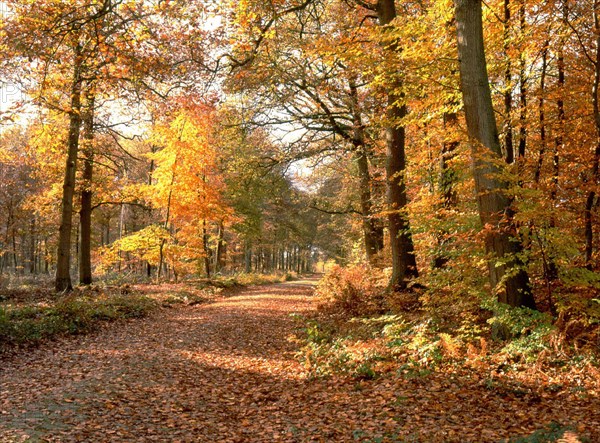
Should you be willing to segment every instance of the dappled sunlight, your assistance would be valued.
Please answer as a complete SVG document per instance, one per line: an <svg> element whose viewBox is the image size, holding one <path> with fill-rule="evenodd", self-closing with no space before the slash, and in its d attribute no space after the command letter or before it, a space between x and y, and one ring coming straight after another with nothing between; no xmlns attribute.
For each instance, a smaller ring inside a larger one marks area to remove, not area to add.
<svg viewBox="0 0 600 443"><path fill-rule="evenodd" d="M4 362L0 374L0 391L12 394L0 397L0 435L18 439L26 435L64 442L88 441L92 442L134 441L142 436L149 441L266 441L287 442L312 441L316 434L324 441L352 442L361 436L391 435L410 436L427 442L498 441L502 436L524 434L553 420L587 416L590 400L599 406L597 396L591 392L546 390L540 397L525 383L511 384L498 377L486 378L471 371L420 370L417 366L381 375L371 380L351 377L310 378L308 369L297 360L298 344L289 339L298 327L290 317L293 305L311 309L316 302L310 287L287 295L279 284L268 292L245 290L238 295L209 304L166 309L149 318L110 325L97 333L63 340ZM352 354L384 353L376 341L368 340L346 348ZM507 416L506 410L518 412Z"/></svg>
<svg viewBox="0 0 600 443"><path fill-rule="evenodd" d="M298 363L296 359L290 358L286 359L273 357L267 358L255 357L248 355L244 355L226 350L222 352L199 352L187 351L181 350L177 355L203 367L236 371L244 371L247 377L254 375L268 377L275 377L281 380L303 380L307 378L307 373Z"/></svg>

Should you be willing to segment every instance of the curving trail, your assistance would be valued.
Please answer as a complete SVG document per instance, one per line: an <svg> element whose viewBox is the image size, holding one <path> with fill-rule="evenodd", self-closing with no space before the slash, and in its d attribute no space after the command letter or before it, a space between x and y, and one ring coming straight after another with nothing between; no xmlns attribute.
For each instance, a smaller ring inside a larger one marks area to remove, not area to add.
<svg viewBox="0 0 600 443"><path fill-rule="evenodd" d="M289 313L313 310L312 280L246 289L233 297L221 299L212 304L161 311L151 318L113 324L94 334L64 339L0 364L0 442L45 441L56 442L268 442L422 441L429 442L497 441L502 437L527 433L550 421L554 415L577 414L577 404L565 405L558 401L531 406L526 398L502 399L469 380L446 381L443 376L407 380L397 376L387 376L373 381L360 383L350 380L309 380L294 356L298 346L288 339L295 327ZM526 416L512 413L507 423L507 410L527 412Z"/></svg>

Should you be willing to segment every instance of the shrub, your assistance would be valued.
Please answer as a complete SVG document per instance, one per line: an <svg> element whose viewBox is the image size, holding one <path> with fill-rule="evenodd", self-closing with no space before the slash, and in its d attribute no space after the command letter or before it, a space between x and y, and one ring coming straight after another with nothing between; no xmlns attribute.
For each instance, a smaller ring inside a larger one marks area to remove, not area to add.
<svg viewBox="0 0 600 443"><path fill-rule="evenodd" d="M0 306L0 344L7 345L33 343L62 334L75 334L84 333L94 329L102 321L113 321L118 319L135 318L146 316L157 304L148 297L136 295L126 295L114 294L92 299L83 295L70 294L55 301L53 305L31 306Z"/></svg>
<svg viewBox="0 0 600 443"><path fill-rule="evenodd" d="M246 286L255 285L267 284L274 283L279 283L295 279L294 275L289 273L274 273L270 274L248 273L240 273L235 276L234 280L237 284Z"/></svg>
<svg viewBox="0 0 600 443"><path fill-rule="evenodd" d="M347 337L337 336L338 331L334 330L329 326L314 319L306 319L302 317L296 318L303 323L303 336L300 341L303 345L296 355L307 371L310 377L323 377L335 374L348 376L357 379L373 379L378 375L375 367L375 363L382 359L378 352L361 346L361 342Z"/></svg>
<svg viewBox="0 0 600 443"><path fill-rule="evenodd" d="M386 279L382 272L365 265L356 265L346 268L334 266L328 274L322 279L317 288L316 293L324 302L323 308L352 316L365 316L386 313L387 307L385 296L386 292L385 283Z"/></svg>
<svg viewBox="0 0 600 443"><path fill-rule="evenodd" d="M555 328L552 324L552 317L548 314L526 308L518 308L499 303L494 300L490 300L484 303L484 307L494 312L494 316L488 320L492 327L492 331L496 336L509 340L503 350L511 355L523 358L528 361L534 360L539 356L542 351L549 350L549 337Z"/></svg>

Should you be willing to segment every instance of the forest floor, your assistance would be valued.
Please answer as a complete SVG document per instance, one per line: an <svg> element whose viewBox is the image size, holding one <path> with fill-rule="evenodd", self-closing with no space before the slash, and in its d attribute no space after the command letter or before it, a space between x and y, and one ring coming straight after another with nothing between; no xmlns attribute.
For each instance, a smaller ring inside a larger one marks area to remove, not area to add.
<svg viewBox="0 0 600 443"><path fill-rule="evenodd" d="M487 377L473 369L449 373L435 372L409 377L395 370L370 380L359 380L348 377L311 378L296 357L299 345L291 338L299 326L290 313L310 313L316 306L313 290L314 279L279 284L245 288L206 304L181 306L155 311L150 317L110 323L90 334L60 338L37 348L13 354L0 361L0 442L48 441L55 442L301 442L498 442L514 436L529 435L554 421L572 427L574 432L554 441L578 442L576 435L585 435L591 443L600 441L600 403L597 392L544 386L522 386L518 389L497 384L491 389Z"/></svg>

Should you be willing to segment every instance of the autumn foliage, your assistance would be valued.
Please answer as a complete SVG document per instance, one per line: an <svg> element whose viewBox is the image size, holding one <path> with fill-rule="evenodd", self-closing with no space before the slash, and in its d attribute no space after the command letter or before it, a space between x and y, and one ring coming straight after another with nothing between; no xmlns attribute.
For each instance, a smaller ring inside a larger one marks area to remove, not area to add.
<svg viewBox="0 0 600 443"><path fill-rule="evenodd" d="M323 305L304 343L331 376L334 366L372 378L378 365L368 347L400 342L404 375L450 361L489 368L498 355L526 364L544 364L576 356L588 362L597 360L600 311L600 6L599 0L317 0L158 2L76 0L0 1L0 287L9 291L23 284L46 286L53 279L55 293L65 296L78 285L212 281L227 282L263 274L279 279L316 272L325 274L317 290ZM354 327L353 318L375 322L376 340L357 352L335 333ZM16 317L8 301L0 307L4 319Z"/></svg>

